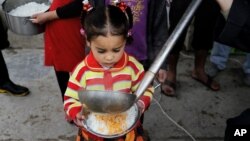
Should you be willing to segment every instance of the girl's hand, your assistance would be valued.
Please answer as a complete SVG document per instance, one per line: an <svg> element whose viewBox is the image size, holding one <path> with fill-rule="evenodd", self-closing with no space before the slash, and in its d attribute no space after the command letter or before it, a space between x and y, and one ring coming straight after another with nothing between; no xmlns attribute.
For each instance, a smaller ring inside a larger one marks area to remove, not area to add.
<svg viewBox="0 0 250 141"><path fill-rule="evenodd" d="M85 126L83 126L85 118L84 114L83 116L81 112L80 112L75 116L77 117L73 120L75 124L79 127L83 128Z"/></svg>
<svg viewBox="0 0 250 141"><path fill-rule="evenodd" d="M144 112L145 110L145 105L142 100L138 100L137 102L138 108L140 112L141 116Z"/></svg>

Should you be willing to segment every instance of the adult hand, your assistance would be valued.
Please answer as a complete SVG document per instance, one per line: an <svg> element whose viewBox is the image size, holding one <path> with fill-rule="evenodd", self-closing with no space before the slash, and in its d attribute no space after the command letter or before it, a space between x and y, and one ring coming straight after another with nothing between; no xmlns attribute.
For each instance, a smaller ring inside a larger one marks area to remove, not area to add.
<svg viewBox="0 0 250 141"><path fill-rule="evenodd" d="M162 83L166 80L167 76L167 71L163 69L160 69L157 75L157 78L160 83Z"/></svg>
<svg viewBox="0 0 250 141"><path fill-rule="evenodd" d="M43 23L56 19L58 19L58 17L56 13L56 11L51 11L43 13L38 13L31 16L33 24L34 23L41 24L45 24Z"/></svg>

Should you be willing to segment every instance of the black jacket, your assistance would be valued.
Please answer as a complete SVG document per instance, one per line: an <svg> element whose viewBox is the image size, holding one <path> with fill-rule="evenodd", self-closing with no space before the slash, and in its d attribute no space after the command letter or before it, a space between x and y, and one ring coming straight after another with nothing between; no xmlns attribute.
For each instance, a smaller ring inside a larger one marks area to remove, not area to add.
<svg viewBox="0 0 250 141"><path fill-rule="evenodd" d="M218 25L215 31L216 35L216 41L220 42L225 44L242 50L248 52L250 52L250 0L234 0L228 16L228 19L225 21L221 15L221 17L218 22Z"/></svg>

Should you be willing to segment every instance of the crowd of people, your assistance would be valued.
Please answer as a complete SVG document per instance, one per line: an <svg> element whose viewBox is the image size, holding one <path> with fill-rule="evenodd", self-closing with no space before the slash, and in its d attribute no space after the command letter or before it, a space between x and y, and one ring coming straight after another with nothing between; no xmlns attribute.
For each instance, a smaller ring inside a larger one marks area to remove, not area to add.
<svg viewBox="0 0 250 141"><path fill-rule="evenodd" d="M81 123L85 118L81 113L83 106L79 101L78 92L80 89L89 90L107 90L120 91L126 93L133 93L137 88L144 75L147 70L168 38L175 28L187 8L192 0L174 0L170 1L162 0L143 0L134 1L104 0L53 0L48 12L36 14L32 16L34 24L46 24L44 36L45 50L45 65L49 66L53 66L61 92L66 118L70 122L75 124L80 128L78 134L77 141L90 140L106 140L102 138L93 135L83 128ZM220 91L220 84L213 79L219 71L225 69L228 56L230 52L230 47L234 47L250 53L250 25L250 4L249 0L203 0L201 3L194 16L194 30L192 44L195 53L194 66L193 70L190 76L213 91ZM187 27L182 33L163 64L159 70L156 78L162 83L161 88L161 92L167 96L176 96L177 68L179 54L182 49L186 35ZM0 93L8 93L17 96L24 96L29 94L29 89L14 83L10 80L7 68L1 51L0 54ZM114 140L140 140L144 141L149 140L142 127L143 124L143 113L136 127L121 138L114 138ZM154 90L150 85L138 102L139 108L142 113L146 112L150 104ZM1 20L0 29L0 50L10 47L6 30ZM244 81L246 85L250 86L250 56L246 53L246 59L243 68L245 74ZM212 64L207 73L205 70L206 61L210 49L212 49L210 59ZM169 21L168 20L166 6L170 4ZM85 51L90 48L89 52Z"/></svg>

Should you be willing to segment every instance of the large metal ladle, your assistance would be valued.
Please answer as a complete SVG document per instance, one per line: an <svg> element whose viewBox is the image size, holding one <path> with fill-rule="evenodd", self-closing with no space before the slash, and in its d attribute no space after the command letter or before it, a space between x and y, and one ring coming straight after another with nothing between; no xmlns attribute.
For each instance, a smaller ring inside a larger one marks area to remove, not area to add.
<svg viewBox="0 0 250 141"><path fill-rule="evenodd" d="M146 72L144 77L135 93L136 94L126 94L118 92L112 91L80 91L79 93L79 97L80 101L88 107L90 111L101 113L116 113L123 112L127 110L137 102L138 100L143 94L154 78L160 67L173 47L182 32L188 24L197 9L202 1L203 0L193 0L180 20L175 29L172 33L169 38L165 43L159 54L158 54L156 58L147 72Z"/></svg>

